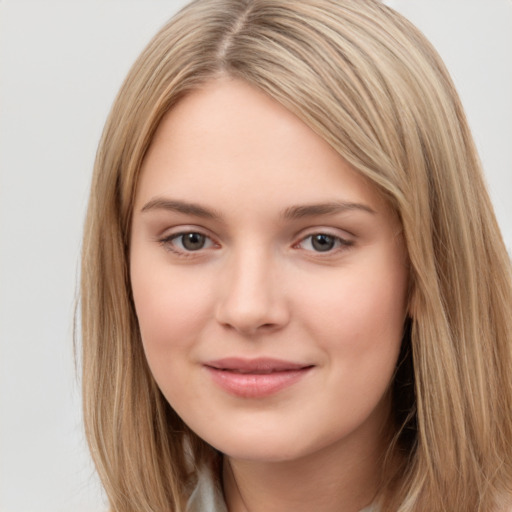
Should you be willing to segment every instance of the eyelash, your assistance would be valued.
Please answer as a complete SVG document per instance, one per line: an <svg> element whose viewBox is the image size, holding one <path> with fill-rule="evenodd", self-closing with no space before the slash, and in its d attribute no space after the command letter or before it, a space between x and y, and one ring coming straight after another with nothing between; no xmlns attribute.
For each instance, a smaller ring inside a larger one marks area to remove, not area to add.
<svg viewBox="0 0 512 512"><path fill-rule="evenodd" d="M175 254L180 257L191 257L195 256L195 253L200 253L206 247L201 247L196 250L188 250L183 247L183 238L187 235L199 235L200 237L204 237L205 240L210 242L210 246L218 245L208 236L198 231L191 230L172 234L159 239L160 244L164 247L164 249ZM181 248L175 246L175 240L182 238Z"/></svg>
<svg viewBox="0 0 512 512"><path fill-rule="evenodd" d="M345 239L339 236L326 232L319 231L309 234L301 239L294 247L298 247L306 241L310 239L310 245L313 246L314 242L314 237L325 237L330 239L335 245L334 247L330 248L325 251L321 251L310 249L309 251L319 255L325 254L326 256L335 254L341 251L346 250L354 245L353 241Z"/></svg>
<svg viewBox="0 0 512 512"><path fill-rule="evenodd" d="M160 244L168 251L173 253L180 257L193 257L206 250L219 245L213 241L211 237L198 231L191 230L172 234L159 239ZM334 246L324 251L309 249L303 249L309 252L327 256L336 254L340 251L346 251L354 245L353 241L345 239L339 236L331 234L327 232L318 231L310 234L300 239L298 243L294 244L292 248L298 248L308 240L312 248L314 243L314 237L325 237L329 239L333 242ZM209 247L201 247L196 250L189 250L183 247L183 238L187 235L197 235L204 238ZM176 247L175 241L182 238L181 247Z"/></svg>

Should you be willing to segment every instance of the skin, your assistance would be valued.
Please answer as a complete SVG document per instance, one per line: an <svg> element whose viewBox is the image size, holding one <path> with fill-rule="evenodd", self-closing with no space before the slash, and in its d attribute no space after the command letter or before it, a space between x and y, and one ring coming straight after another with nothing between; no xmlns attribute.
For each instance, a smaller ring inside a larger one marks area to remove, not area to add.
<svg viewBox="0 0 512 512"><path fill-rule="evenodd" d="M378 485L380 462L386 447L390 410L389 388L399 352L407 306L407 260L398 219L374 187L359 175L321 138L290 112L253 86L224 77L211 82L184 98L161 122L144 162L134 208L130 253L132 289L144 347L150 368L167 401L199 436L225 454L224 491L230 511L358 511L372 501ZM214 382L204 363L226 357L270 357L311 366L297 382L267 397L242 397L228 392ZM325 203L343 205L334 211L294 208ZM196 245L186 245L182 233L198 233L206 238L191 237ZM190 203L215 215L210 217Z"/></svg>

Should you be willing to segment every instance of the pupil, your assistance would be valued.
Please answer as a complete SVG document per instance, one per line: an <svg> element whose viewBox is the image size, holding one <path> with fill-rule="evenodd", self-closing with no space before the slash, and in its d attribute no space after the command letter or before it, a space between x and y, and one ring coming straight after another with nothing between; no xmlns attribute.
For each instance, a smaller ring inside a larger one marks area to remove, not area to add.
<svg viewBox="0 0 512 512"><path fill-rule="evenodd" d="M312 246L316 251L323 252L331 250L334 246L335 242L334 237L327 235L323 234L319 234L312 237Z"/></svg>
<svg viewBox="0 0 512 512"><path fill-rule="evenodd" d="M190 251L194 251L203 248L205 241L205 236L198 233L187 233L189 234L183 235L182 242L184 248Z"/></svg>

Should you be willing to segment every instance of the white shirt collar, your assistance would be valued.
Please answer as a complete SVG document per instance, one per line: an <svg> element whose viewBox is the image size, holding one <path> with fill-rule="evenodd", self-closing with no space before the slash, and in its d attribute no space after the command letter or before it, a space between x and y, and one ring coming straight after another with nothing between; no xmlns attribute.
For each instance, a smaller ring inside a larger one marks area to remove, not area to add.
<svg viewBox="0 0 512 512"><path fill-rule="evenodd" d="M204 468L198 473L198 482L187 503L186 512L228 512L221 490L208 470ZM376 506L370 505L359 512L379 512Z"/></svg>

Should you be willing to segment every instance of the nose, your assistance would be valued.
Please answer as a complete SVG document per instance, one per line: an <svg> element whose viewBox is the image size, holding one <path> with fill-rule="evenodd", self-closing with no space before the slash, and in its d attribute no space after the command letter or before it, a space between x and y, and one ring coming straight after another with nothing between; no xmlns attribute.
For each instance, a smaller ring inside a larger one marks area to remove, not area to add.
<svg viewBox="0 0 512 512"><path fill-rule="evenodd" d="M226 262L226 266L219 276L221 295L216 308L216 317L218 322L224 326L245 335L254 335L265 332L272 332L285 326L289 322L290 313L279 269L274 259L261 251L255 250L247 250L240 254L235 255Z"/></svg>

